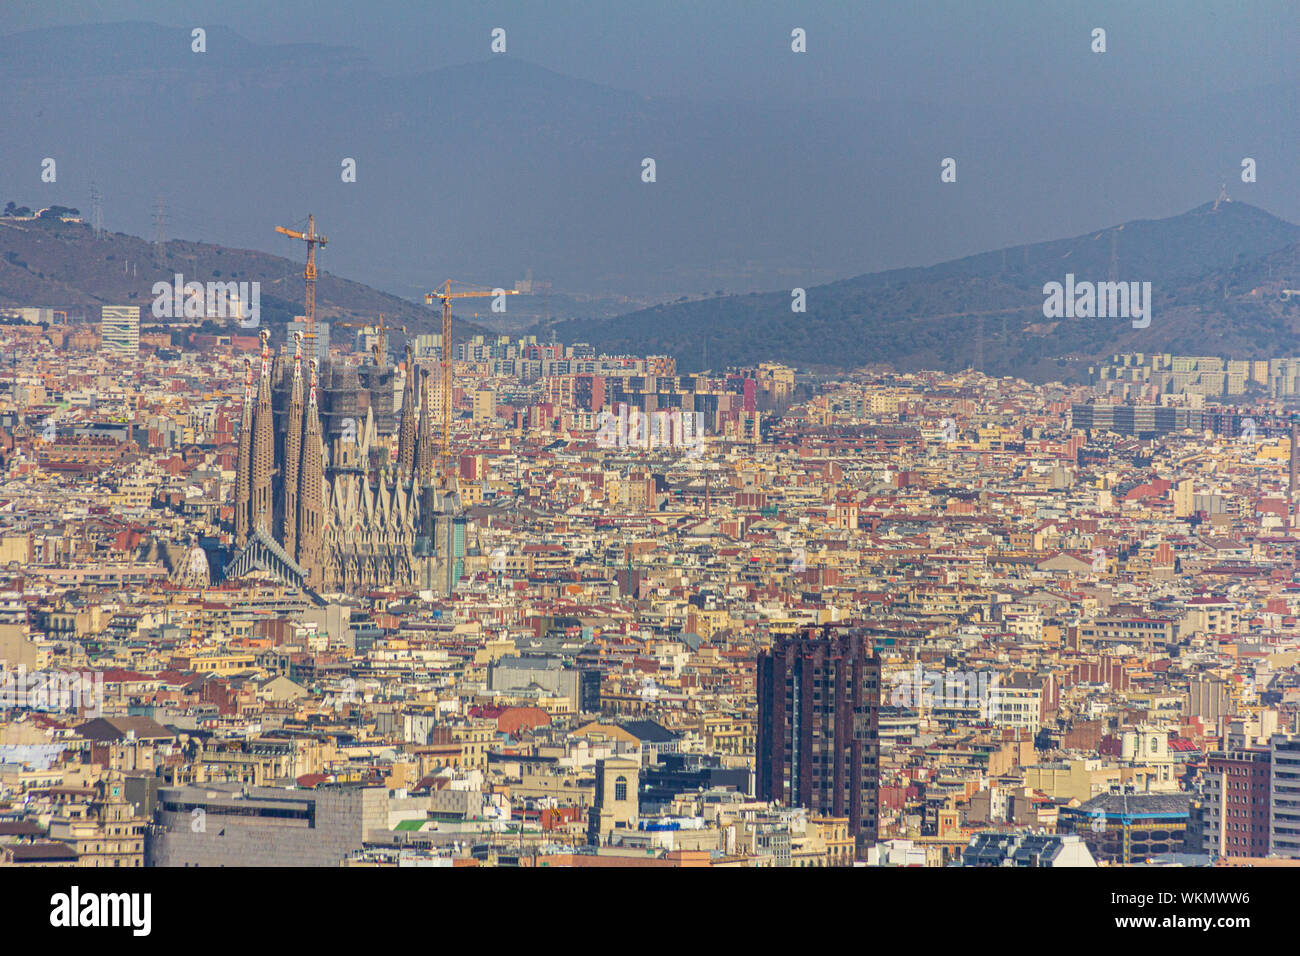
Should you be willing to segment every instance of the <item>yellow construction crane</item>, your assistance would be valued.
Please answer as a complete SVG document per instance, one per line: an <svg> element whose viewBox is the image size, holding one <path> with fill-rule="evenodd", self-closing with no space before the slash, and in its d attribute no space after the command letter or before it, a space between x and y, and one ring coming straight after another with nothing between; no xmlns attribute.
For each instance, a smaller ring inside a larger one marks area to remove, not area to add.
<svg viewBox="0 0 1300 956"><path fill-rule="evenodd" d="M441 378L442 411L438 450L441 487L448 488L448 477L450 473L451 362L450 352L451 304L452 299L476 297L490 297L500 294L519 294L517 289L497 289L489 291L472 291L455 293L451 291L452 280L446 280L441 287L425 295L426 304L432 304L435 298L442 301L442 345Z"/></svg>
<svg viewBox="0 0 1300 956"><path fill-rule="evenodd" d="M309 215L307 233L279 226L275 227L275 232L307 242L308 250L304 274L305 284L305 310L306 336L309 356L315 356L314 333L315 286L317 275L315 263L315 249L317 245L325 245L329 241L322 235L317 235L314 226L314 215Z"/></svg>

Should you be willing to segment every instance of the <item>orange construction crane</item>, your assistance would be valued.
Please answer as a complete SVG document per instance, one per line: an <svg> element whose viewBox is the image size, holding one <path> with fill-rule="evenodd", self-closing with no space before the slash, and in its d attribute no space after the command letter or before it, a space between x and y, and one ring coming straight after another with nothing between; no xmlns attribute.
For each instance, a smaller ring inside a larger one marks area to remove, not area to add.
<svg viewBox="0 0 1300 956"><path fill-rule="evenodd" d="M309 355L315 356L314 337L315 283L317 276L315 261L315 249L317 245L325 245L329 241L322 235L317 235L314 226L314 216L309 214L308 229L306 233L279 226L275 226L275 231L284 235L307 242L308 250L304 274L305 284L305 312L306 334Z"/></svg>
<svg viewBox="0 0 1300 956"><path fill-rule="evenodd" d="M451 304L452 299L476 297L491 297L501 294L519 294L517 289L497 289L489 291L474 291L455 293L451 291L452 280L447 280L441 287L425 295L426 304L432 304L435 298L442 301L442 341L441 384L442 406L438 453L440 479L443 489L449 486L450 464L451 371L452 367L450 354Z"/></svg>

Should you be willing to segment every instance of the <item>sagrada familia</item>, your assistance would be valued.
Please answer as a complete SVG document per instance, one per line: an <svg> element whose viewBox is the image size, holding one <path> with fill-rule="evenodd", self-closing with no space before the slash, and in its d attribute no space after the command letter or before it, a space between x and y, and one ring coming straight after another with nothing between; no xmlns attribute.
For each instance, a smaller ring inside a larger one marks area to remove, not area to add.
<svg viewBox="0 0 1300 956"><path fill-rule="evenodd" d="M267 333L264 329L258 383L254 396L252 359L246 359L245 384L237 455L234 518L235 553L223 574L228 580L259 571L284 584L317 594L356 593L375 588L404 588L449 593L462 570L467 530L460 503L448 476L435 486L434 428L429 391L408 345L396 465L390 464L391 443L384 444L376 419L392 428L393 369L386 366L382 344L376 351L376 363L362 368L324 362L330 388L323 387L319 362L313 357L305 371L302 332L296 332L291 366L283 355L273 362ZM357 396L366 395L363 421Z"/></svg>

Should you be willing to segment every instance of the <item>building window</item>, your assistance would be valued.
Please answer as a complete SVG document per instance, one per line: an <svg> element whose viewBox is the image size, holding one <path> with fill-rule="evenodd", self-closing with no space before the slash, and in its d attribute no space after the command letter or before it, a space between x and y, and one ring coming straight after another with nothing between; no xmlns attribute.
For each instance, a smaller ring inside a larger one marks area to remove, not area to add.
<svg viewBox="0 0 1300 956"><path fill-rule="evenodd" d="M624 776L620 776L615 779L614 794L615 801L623 801L627 799L627 781Z"/></svg>

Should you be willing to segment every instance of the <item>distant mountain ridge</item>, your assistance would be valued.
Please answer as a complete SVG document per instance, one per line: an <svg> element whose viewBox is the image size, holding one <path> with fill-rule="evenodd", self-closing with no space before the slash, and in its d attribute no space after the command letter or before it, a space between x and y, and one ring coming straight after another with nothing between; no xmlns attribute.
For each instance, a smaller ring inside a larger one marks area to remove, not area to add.
<svg viewBox="0 0 1300 956"><path fill-rule="evenodd" d="M105 231L98 239L87 223L0 218L0 307L43 307L94 312L100 305L140 305L144 320L150 320L156 282L172 284L177 273L187 281L260 282L261 322L274 331L304 311L304 263L256 251L174 239L157 247L141 238ZM382 311L389 326L407 326L411 333L440 329L440 312L338 276L322 268L329 260L328 251L318 254L319 275L316 288L316 314L320 321L375 321ZM457 342L486 330L457 316L453 334Z"/></svg>
<svg viewBox="0 0 1300 956"><path fill-rule="evenodd" d="M992 375L1012 374L1034 380L1073 377L1078 365L1119 351L1178 351L1260 357L1282 353L1300 354L1300 298L1282 300L1281 288L1300 288L1300 227L1243 202L1208 203L1173 218L1130 222L1067 239L1018 246L925 267L879 272L806 289L806 313L791 312L791 290L707 299L646 309L610 320L557 323L550 328L561 341L587 341L601 351L671 353L685 369L699 369L706 358L710 367L770 360L810 367L845 369L879 362L905 369L958 369L979 364ZM1068 273L1086 281L1152 282L1154 320L1149 328L1137 329L1123 319L1049 320L1043 316L1044 283L1063 281Z"/></svg>

